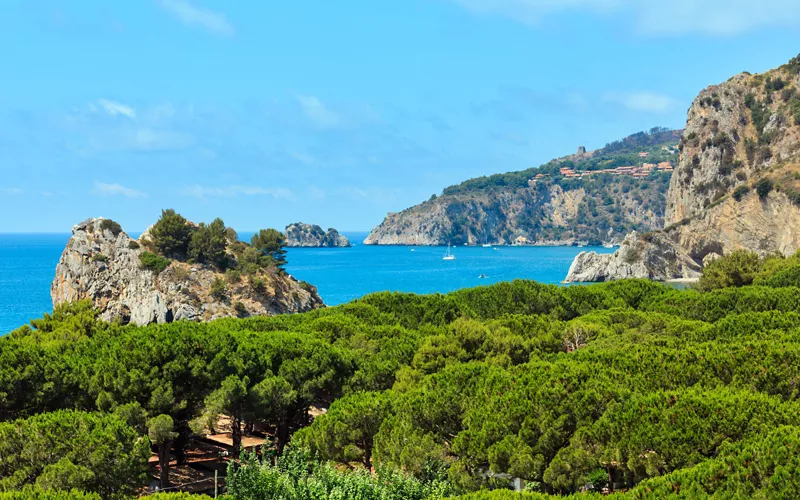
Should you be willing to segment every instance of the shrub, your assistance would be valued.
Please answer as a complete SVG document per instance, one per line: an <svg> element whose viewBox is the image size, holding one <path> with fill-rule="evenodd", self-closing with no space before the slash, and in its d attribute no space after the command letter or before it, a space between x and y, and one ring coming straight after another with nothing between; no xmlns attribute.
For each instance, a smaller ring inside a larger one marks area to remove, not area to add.
<svg viewBox="0 0 800 500"><path fill-rule="evenodd" d="M156 274L159 274L170 265L171 261L165 257L145 251L140 254L140 264L142 269L146 269L152 271Z"/></svg>
<svg viewBox="0 0 800 500"><path fill-rule="evenodd" d="M101 253L97 253L92 256L91 261L94 262L104 262L104 263L108 261L108 257L105 255Z"/></svg>
<svg viewBox="0 0 800 500"><path fill-rule="evenodd" d="M238 283L241 281L241 273L239 270L233 269L228 269L225 274L227 279L229 283L233 284Z"/></svg>
<svg viewBox="0 0 800 500"><path fill-rule="evenodd" d="M140 248L140 244L135 240L130 240L128 246L129 249L138 249Z"/></svg>
<svg viewBox="0 0 800 500"><path fill-rule="evenodd" d="M210 292L213 297L218 300L221 300L225 298L227 290L226 282L217 276L211 283Z"/></svg>
<svg viewBox="0 0 800 500"><path fill-rule="evenodd" d="M102 230L107 230L111 231L114 236L116 236L122 232L122 229L120 224L110 219L103 219L100 225Z"/></svg>
<svg viewBox="0 0 800 500"><path fill-rule="evenodd" d="M737 250L712 262L703 270L703 274L695 287L703 292L730 287L741 287L751 284L756 276L762 268L763 262L757 253L745 250Z"/></svg>
<svg viewBox="0 0 800 500"><path fill-rule="evenodd" d="M766 178L761 178L756 184L756 191L761 199L765 198L773 188L773 183L770 179Z"/></svg>
<svg viewBox="0 0 800 500"><path fill-rule="evenodd" d="M749 193L750 189L748 186L744 185L739 185L733 192L733 197L736 201L740 201L747 193Z"/></svg>
<svg viewBox="0 0 800 500"><path fill-rule="evenodd" d="M180 256L186 254L191 238L192 229L189 225L187 220L172 209L162 210L162 215L150 231L150 236L154 245L158 251L167 256Z"/></svg>
<svg viewBox="0 0 800 500"><path fill-rule="evenodd" d="M266 292L266 286L264 280L258 277L252 277L250 281L251 287L253 291L260 294Z"/></svg>
<svg viewBox="0 0 800 500"><path fill-rule="evenodd" d="M238 301L234 303L233 307L238 317L243 317L247 316L248 312L245 306L242 302Z"/></svg>

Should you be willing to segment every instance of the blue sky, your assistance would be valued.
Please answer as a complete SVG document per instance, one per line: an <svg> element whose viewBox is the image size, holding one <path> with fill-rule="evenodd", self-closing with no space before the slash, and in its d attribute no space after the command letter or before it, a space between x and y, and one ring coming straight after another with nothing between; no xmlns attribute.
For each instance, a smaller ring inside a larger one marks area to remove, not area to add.
<svg viewBox="0 0 800 500"><path fill-rule="evenodd" d="M4 0L0 7L0 120L0 232L63 232L89 216L112 217L130 231L140 231L156 219L161 208L173 207L195 222L219 217L241 231L283 226L298 220L346 230L369 230L389 212L401 210L469 177L528 168L586 145L589 149L654 126L682 127L689 104L698 91L744 70L758 72L779 65L800 52L800 4L794 0L671 0L378 0L306 1L139 0L134 2L43 0Z"/></svg>

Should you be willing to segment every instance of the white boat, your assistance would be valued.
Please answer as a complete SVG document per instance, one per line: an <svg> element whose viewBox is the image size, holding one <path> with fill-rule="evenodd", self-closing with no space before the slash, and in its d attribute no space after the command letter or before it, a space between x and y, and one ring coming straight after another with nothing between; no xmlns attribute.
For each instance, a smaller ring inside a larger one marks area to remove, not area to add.
<svg viewBox="0 0 800 500"><path fill-rule="evenodd" d="M610 243L608 243L603 245L604 248L614 248L614 245Z"/></svg>
<svg viewBox="0 0 800 500"><path fill-rule="evenodd" d="M446 253L443 259L447 261L456 260L456 257L451 253L450 248L450 244L448 244L448 248Z"/></svg>
<svg viewBox="0 0 800 500"><path fill-rule="evenodd" d="M415 248L413 248L409 251L414 252L415 252Z"/></svg>
<svg viewBox="0 0 800 500"><path fill-rule="evenodd" d="M483 244L482 247L485 248L490 248L493 246L490 244Z"/></svg>

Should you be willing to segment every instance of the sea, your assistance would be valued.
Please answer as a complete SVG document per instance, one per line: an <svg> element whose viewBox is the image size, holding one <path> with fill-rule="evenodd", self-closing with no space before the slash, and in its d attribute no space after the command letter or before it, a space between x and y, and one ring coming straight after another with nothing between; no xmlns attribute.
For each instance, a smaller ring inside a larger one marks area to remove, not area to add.
<svg viewBox="0 0 800 500"><path fill-rule="evenodd" d="M459 289L518 279L526 279L555 284L563 280L574 257L583 250L609 254L615 250L601 247L454 247L450 250L457 259L448 261L443 260L447 247L367 246L360 243L367 236L367 232L343 232L355 245L350 248L315 248L289 249L287 271L297 278L315 285L326 305L336 305L348 302L373 292L390 291L421 293L445 293ZM57 263L70 235L66 234L0 234L0 335L5 334L52 310L50 287ZM250 235L242 231L240 238L247 240Z"/></svg>

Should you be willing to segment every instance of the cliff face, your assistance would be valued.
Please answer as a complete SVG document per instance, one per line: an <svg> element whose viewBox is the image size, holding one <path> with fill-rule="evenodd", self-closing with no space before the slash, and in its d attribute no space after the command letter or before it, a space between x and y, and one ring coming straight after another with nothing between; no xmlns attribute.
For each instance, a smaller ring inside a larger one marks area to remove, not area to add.
<svg viewBox="0 0 800 500"><path fill-rule="evenodd" d="M688 113L687 122L679 147L681 154L666 197L666 228L649 237L657 239L664 249L671 248L688 257L698 266L712 257L745 248L764 255L777 252L788 256L800 250L800 75L800 58L795 58L786 65L761 75L740 74L723 83L703 90L694 101ZM603 273L609 257L591 263L581 256L573 265L568 280L577 280L595 275L604 279L626 278L626 272ZM664 266L641 260L649 276L663 276ZM692 277L691 269L682 273L682 277Z"/></svg>
<svg viewBox="0 0 800 500"><path fill-rule="evenodd" d="M286 242L286 247L351 247L350 241L335 229L329 228L326 233L319 225L306 224L300 222L288 225L285 230Z"/></svg>
<svg viewBox="0 0 800 500"><path fill-rule="evenodd" d="M660 185L665 191L667 176L648 182L617 178L598 179L566 186L547 182L533 183L521 188L509 188L441 196L398 213L389 214L365 239L364 244L395 245L500 244L566 245L620 241L629 230L647 230L661 227L663 223L663 194L659 192ZM609 203L608 192L614 192L614 199Z"/></svg>
<svg viewBox="0 0 800 500"><path fill-rule="evenodd" d="M568 272L565 282L600 282L630 278L645 278L660 281L681 278L698 278L702 267L680 247L664 236L657 233L643 235L633 232L626 237L617 251L612 254L598 254L594 252L582 252L574 260Z"/></svg>
<svg viewBox="0 0 800 500"><path fill-rule="evenodd" d="M143 325L151 323L166 323L179 320L206 321L223 317L278 314L306 311L324 306L315 289L273 269L263 271L259 276L266 286L257 292L245 276L237 282L226 281L225 297L215 298L212 294L212 283L216 278L225 279L225 275L211 267L174 261L159 274L141 268L140 257L143 247L122 231L116 232L101 227L103 219L90 219L73 227L72 235L59 261L51 288L51 295L54 305L91 298L104 320Z"/></svg>

